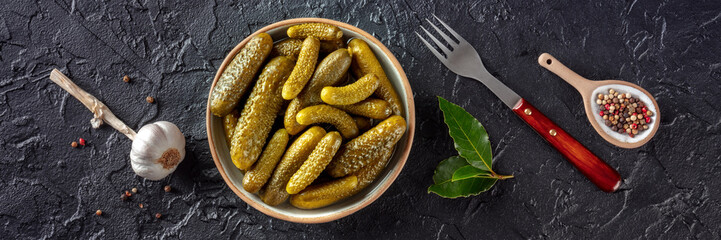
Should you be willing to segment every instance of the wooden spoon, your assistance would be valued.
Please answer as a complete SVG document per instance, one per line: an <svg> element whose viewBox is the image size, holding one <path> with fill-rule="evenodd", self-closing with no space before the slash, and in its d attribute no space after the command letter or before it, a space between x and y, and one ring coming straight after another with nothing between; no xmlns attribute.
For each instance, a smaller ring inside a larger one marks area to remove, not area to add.
<svg viewBox="0 0 721 240"><path fill-rule="evenodd" d="M558 76L574 87L582 96L583 101L587 117L591 124L600 136L610 143L623 148L636 148L642 146L654 136L659 126L660 113L657 102L649 92L635 84L629 82L617 80L611 80L595 81L587 79L574 72L548 53L542 53L538 59L538 63ZM608 94L608 89L613 89L621 93L631 93L632 97L640 99L645 105L648 110L654 113L650 118L649 129L640 132L632 138L626 133L620 133L612 131L610 127L605 126L603 117L599 115L600 109L596 101L598 94Z"/></svg>

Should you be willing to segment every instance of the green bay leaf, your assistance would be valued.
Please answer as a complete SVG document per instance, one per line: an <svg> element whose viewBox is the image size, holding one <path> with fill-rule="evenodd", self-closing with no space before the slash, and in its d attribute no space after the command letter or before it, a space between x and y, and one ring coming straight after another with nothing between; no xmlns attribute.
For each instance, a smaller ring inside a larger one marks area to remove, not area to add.
<svg viewBox="0 0 721 240"><path fill-rule="evenodd" d="M454 156L440 162L435 171L433 178L435 183L428 188L428 193L432 192L442 197L449 198L466 197L479 194L488 190L494 185L497 179L493 178L472 178L456 181L451 181L455 172L459 169L471 165L463 158L458 156Z"/></svg>
<svg viewBox="0 0 721 240"><path fill-rule="evenodd" d="M480 122L469 113L459 106L450 102L439 96L438 95L439 106L443 113L445 122L449 128L449 134L454 141L455 148L461 157L465 158L469 164L476 168L490 172L493 172L491 167L493 162L492 155L491 146L487 132Z"/></svg>
<svg viewBox="0 0 721 240"><path fill-rule="evenodd" d="M469 165L465 166L457 169L453 174L451 181L457 181L472 178L494 178L491 172L479 169L473 166Z"/></svg>

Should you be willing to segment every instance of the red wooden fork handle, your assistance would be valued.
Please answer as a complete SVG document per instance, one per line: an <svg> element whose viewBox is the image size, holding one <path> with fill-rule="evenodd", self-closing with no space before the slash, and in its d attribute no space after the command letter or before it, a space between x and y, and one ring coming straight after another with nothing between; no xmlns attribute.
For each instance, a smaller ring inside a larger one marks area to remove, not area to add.
<svg viewBox="0 0 721 240"><path fill-rule="evenodd" d="M603 191L608 192L613 192L617 190L621 182L620 174L596 156L571 136L544 115L524 99L520 99L513 109L514 112L555 148L572 164L583 174Z"/></svg>

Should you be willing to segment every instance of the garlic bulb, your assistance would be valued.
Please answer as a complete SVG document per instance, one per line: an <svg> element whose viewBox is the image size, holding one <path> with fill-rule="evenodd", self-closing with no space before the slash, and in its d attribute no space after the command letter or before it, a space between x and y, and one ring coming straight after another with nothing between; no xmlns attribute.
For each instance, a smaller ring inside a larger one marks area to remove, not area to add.
<svg viewBox="0 0 721 240"><path fill-rule="evenodd" d="M184 136L177 126L172 123L165 121L161 121L143 126L137 133L130 128L113 114L108 107L93 96L86 92L75 84L66 76L57 69L53 69L50 75L50 79L76 98L94 114L91 124L93 128L97 128L106 123L120 132L133 141L130 155L131 165L136 174L142 177L152 180L159 180L174 172L178 164L185 158L185 140Z"/></svg>
<svg viewBox="0 0 721 240"><path fill-rule="evenodd" d="M132 143L130 155L131 165L136 174L150 180L159 180L174 172L178 165L185 158L185 138L177 126L172 123L165 121L160 121L143 126L137 133Z"/></svg>

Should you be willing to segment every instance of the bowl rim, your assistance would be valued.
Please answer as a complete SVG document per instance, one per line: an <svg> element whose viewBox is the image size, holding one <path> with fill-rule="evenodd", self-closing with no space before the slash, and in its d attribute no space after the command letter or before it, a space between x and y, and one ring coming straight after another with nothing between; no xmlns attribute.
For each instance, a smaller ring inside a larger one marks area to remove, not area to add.
<svg viewBox="0 0 721 240"><path fill-rule="evenodd" d="M410 84L404 71L397 59L384 44L370 34L361 29L346 23L324 18L295 18L280 21L270 24L258 30L251 34L235 46L227 55L217 71L209 91L206 107L206 131L210 150L212 157L217 169L223 178L228 187L247 204L265 214L274 218L292 222L303 223L321 223L328 222L339 219L354 213L372 203L384 193L396 179L402 170L408 158L412 146L415 130L415 111L414 100ZM211 127L210 123L213 116L210 110L210 97L215 86L222 73L233 58L252 37L270 30L288 25L299 24L313 22L325 23L337 26L359 34L377 46L388 58L394 67L398 72L405 93L408 110L406 120L408 124L407 129L406 147L403 149L396 149L394 155L399 155L398 161L399 167L397 171L390 172L388 180L379 186L376 191L369 193L370 197L364 199L361 203L350 208L335 212L319 217L299 217L290 215L282 214L264 206L245 196L231 181L220 162L211 133Z"/></svg>

